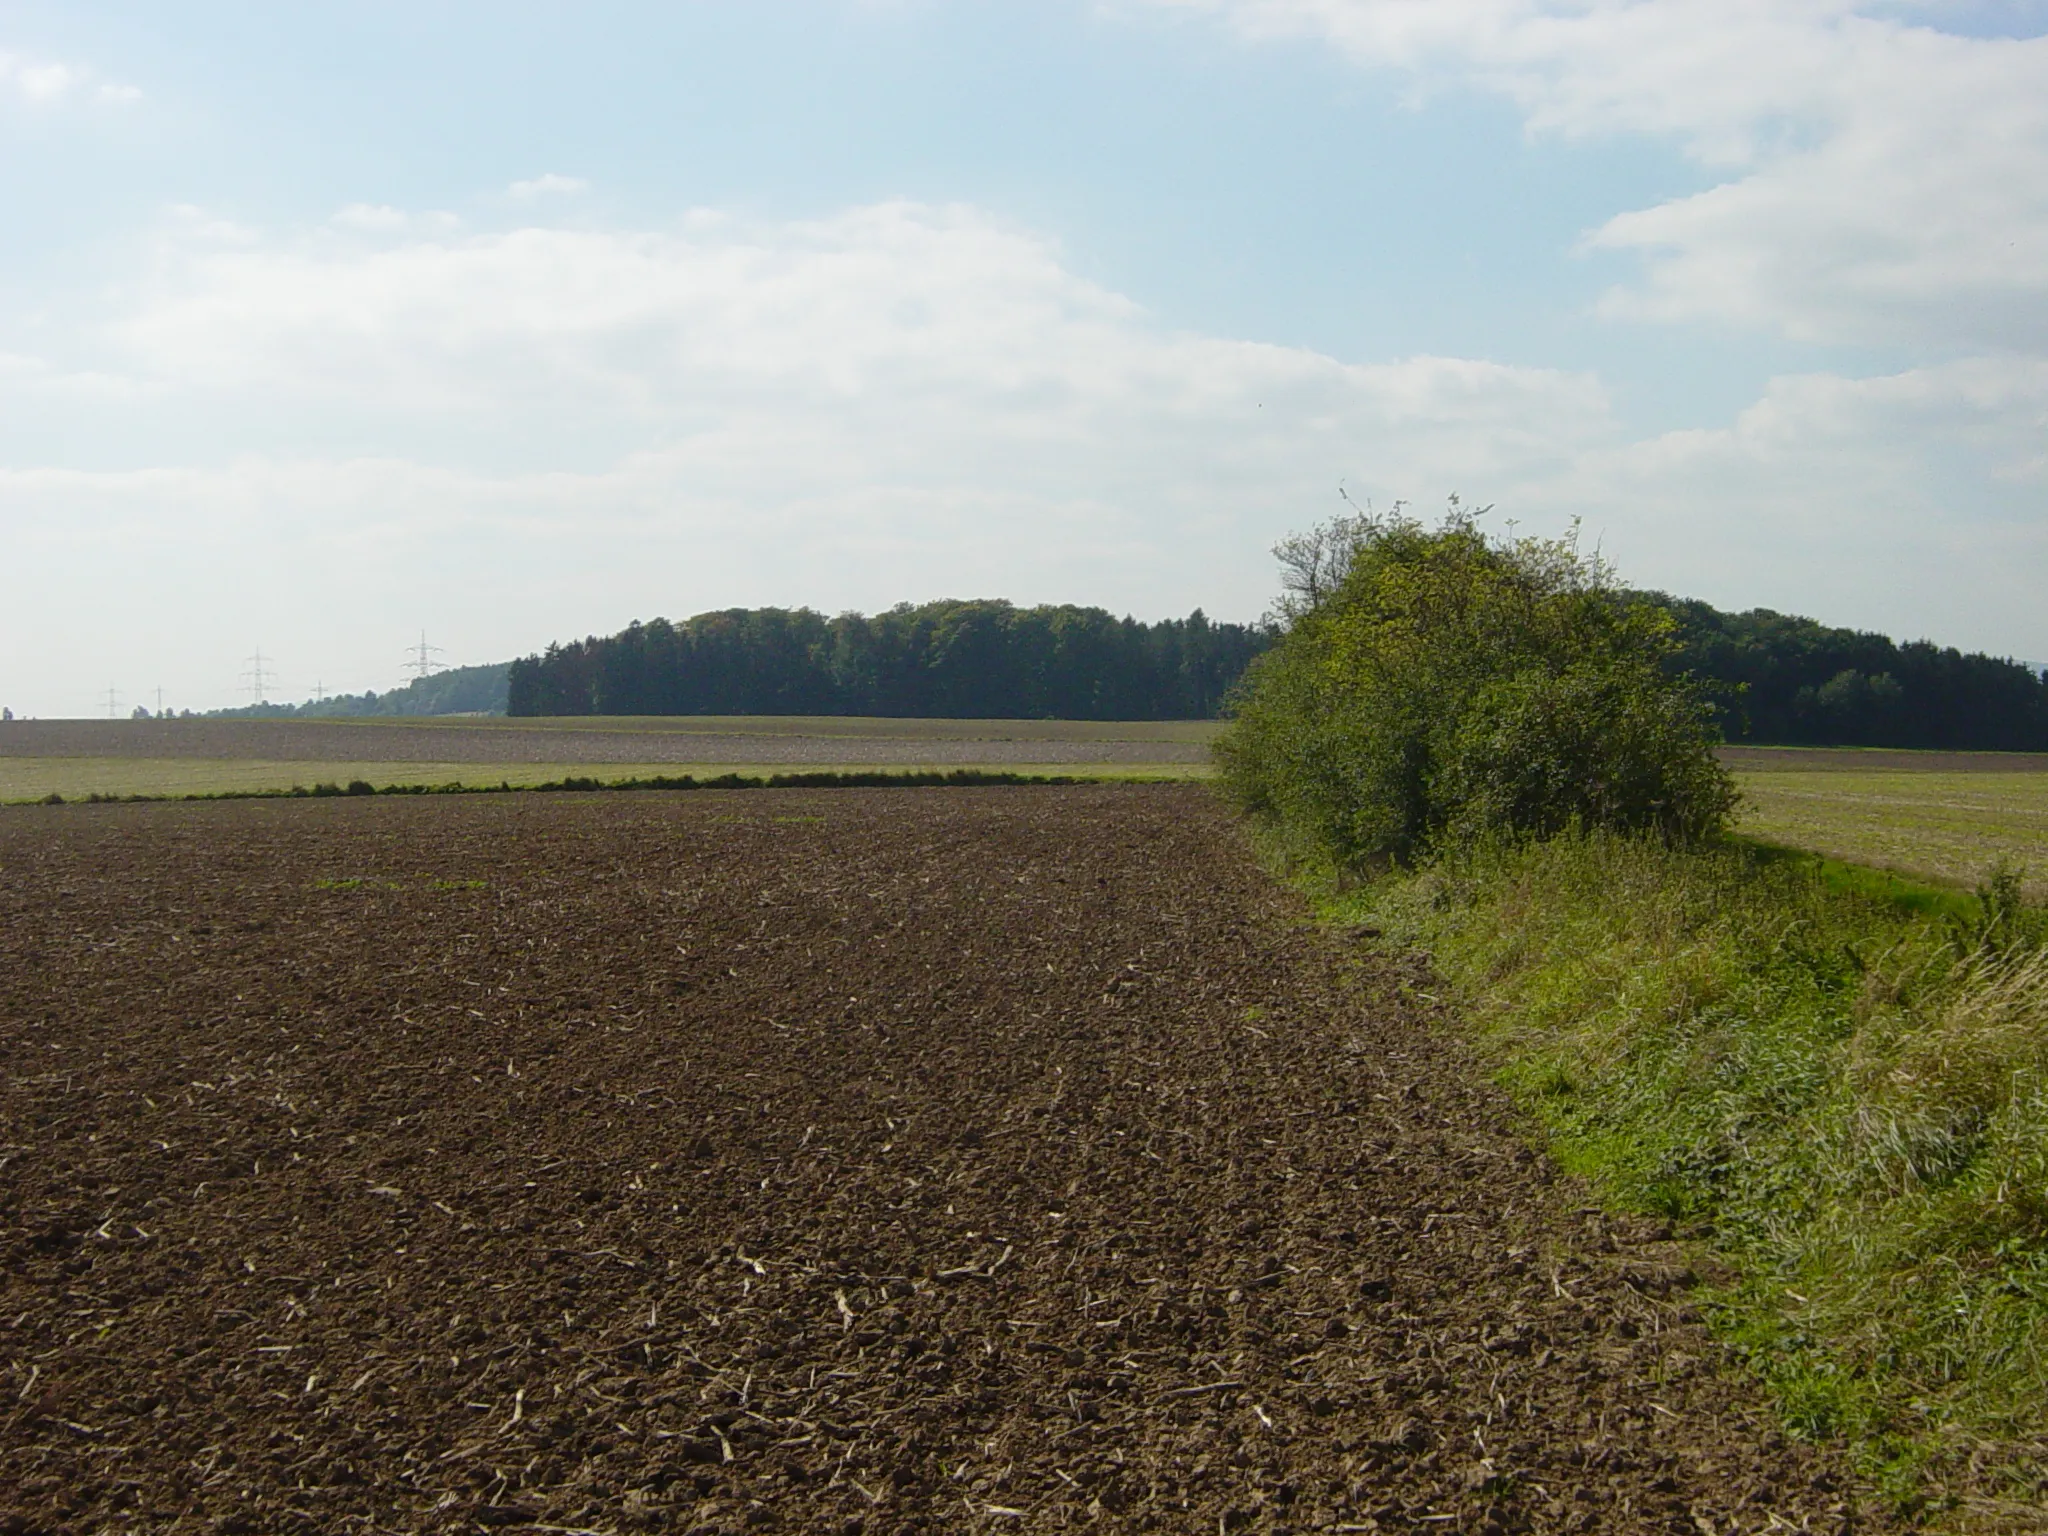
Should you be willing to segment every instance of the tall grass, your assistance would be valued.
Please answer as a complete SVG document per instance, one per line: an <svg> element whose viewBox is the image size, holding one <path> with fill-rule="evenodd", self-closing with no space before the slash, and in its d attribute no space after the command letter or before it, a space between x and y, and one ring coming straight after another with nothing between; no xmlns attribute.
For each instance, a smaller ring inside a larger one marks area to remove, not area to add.
<svg viewBox="0 0 2048 1536"><path fill-rule="evenodd" d="M1975 900L1914 892L1767 849L1732 845L1688 853L1612 834L1468 850L1327 899L1333 917L1376 922L1392 941L1422 947L1456 990L1508 1088L1545 1126L1558 1158L1629 1206L1663 1215L1725 1257L1738 1277L1709 1298L1723 1332L1767 1380L1795 1431L1848 1436L1868 1474L1897 1502L1983 1528L2038 1528L2048 1468L2048 957L2042 916L2019 905L2017 879L2001 873Z"/></svg>

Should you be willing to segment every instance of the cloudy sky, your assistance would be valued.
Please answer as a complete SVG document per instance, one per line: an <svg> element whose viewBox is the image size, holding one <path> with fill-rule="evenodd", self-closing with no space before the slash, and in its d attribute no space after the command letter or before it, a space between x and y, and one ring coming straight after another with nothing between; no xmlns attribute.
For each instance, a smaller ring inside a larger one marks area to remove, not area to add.
<svg viewBox="0 0 2048 1536"><path fill-rule="evenodd" d="M1359 502L1494 503L1494 526L1554 532L1574 518L1635 583L2048 661L2048 0L745 0L625 4L0 1L0 704L38 715L105 713L106 704L226 705L259 645L288 695L391 686L422 627L452 662L492 661L640 618L760 603L867 609L948 595L1097 603L1121 612L1255 618L1271 598L1273 540Z"/></svg>

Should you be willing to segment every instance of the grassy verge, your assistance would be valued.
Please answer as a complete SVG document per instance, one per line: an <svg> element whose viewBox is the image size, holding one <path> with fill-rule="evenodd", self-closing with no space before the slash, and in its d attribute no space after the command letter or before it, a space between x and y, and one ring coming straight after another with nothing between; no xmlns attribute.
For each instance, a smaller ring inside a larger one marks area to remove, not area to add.
<svg viewBox="0 0 2048 1536"><path fill-rule="evenodd" d="M1960 1529L2037 1529L2048 1473L2048 926L2006 876L1973 898L1755 843L1684 854L1626 838L1588 837L1483 851L1322 899L1330 918L1377 926L1390 943L1423 948L1456 994L1503 1082L1545 1129L1558 1159L1624 1205L1670 1218L1725 1260L1734 1278L1708 1298L1721 1330L1768 1383L1795 1432L1846 1436L1867 1476L1894 1503Z"/></svg>
<svg viewBox="0 0 2048 1536"><path fill-rule="evenodd" d="M934 770L808 771L759 775L727 773L701 778L691 775L653 775L603 779L578 775L544 782L483 784L469 782L373 784L367 781L323 782L284 789L237 789L181 794L122 794L91 792L71 802L56 792L32 801L0 802L43 805L183 802L256 799L351 798L355 797L532 793L851 788L957 787L1012 785L1069 785L1122 781L1113 775L1081 776L968 769Z"/></svg>

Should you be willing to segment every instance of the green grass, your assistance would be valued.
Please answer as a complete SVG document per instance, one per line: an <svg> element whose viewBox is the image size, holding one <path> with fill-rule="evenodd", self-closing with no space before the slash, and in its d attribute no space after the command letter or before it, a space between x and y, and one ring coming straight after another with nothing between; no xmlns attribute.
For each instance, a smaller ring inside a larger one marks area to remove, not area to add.
<svg viewBox="0 0 2048 1536"><path fill-rule="evenodd" d="M1739 829L1754 838L1811 850L1848 863L1893 871L1918 880L1966 888L1994 861L2002 857L2030 867L2029 894L2034 901L2048 900L2048 773L1902 769L1813 771L1739 768L1736 777L1744 798L1739 814Z"/></svg>
<svg viewBox="0 0 2048 1536"><path fill-rule="evenodd" d="M1889 1499L1962 1528L2033 1529L2006 1517L2048 1498L2048 959L2048 917L2023 907L2010 878L1979 898L1777 848L1737 845L1694 854L1598 836L1478 853L1321 899L1331 919L1377 925L1390 943L1423 948L1463 1005L1479 1045L1561 1160L1622 1205L1672 1219L1740 1276L1707 1298L1720 1330L1772 1388L1788 1426L1801 1434L1846 1437L1866 1475Z"/></svg>

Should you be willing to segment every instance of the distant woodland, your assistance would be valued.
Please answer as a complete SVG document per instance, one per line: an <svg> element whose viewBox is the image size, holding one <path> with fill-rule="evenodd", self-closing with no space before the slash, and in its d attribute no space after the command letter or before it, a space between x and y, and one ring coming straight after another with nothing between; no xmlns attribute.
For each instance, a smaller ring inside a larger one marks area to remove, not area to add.
<svg viewBox="0 0 2048 1536"><path fill-rule="evenodd" d="M905 604L878 614L827 616L808 609L735 609L633 625L617 635L558 645L512 664L507 705L512 715L768 714L1105 720L1190 719L1214 716L1247 663L1271 644L1267 628L1211 621L1198 610L1186 618L1147 623L1095 608L1068 606L1017 607L1001 600Z"/></svg>
<svg viewBox="0 0 2048 1536"><path fill-rule="evenodd" d="M1812 620L1761 609L1724 613L1705 603L1651 593L1639 594L1668 608L1678 620L1680 647L1667 665L1710 681L1727 740L1762 744L1841 745L1929 749L2048 751L2048 688L2037 669L2014 660L1964 653L1923 640L1899 644L1882 635L1824 626Z"/></svg>
<svg viewBox="0 0 2048 1536"><path fill-rule="evenodd" d="M560 644L511 664L499 705L513 715L794 714L961 718L1188 719L1217 716L1244 668L1274 644L1275 627L1214 622L1201 613L1152 624L1074 605L1019 608L1000 600L906 604L875 615L826 616L808 609L735 609L636 624L615 635ZM1707 680L1728 740L1754 743L2048 751L2048 684L2028 665L1917 641L1905 643L1760 609L1737 614L1659 593L1635 594L1670 610L1678 622L1678 648L1667 664ZM404 691L378 699L379 712L413 712L390 708Z"/></svg>
<svg viewBox="0 0 2048 1536"><path fill-rule="evenodd" d="M208 712L210 718L272 719L317 717L442 716L461 714L499 715L506 712L509 663L447 668L384 693L343 694L297 704L269 703Z"/></svg>

